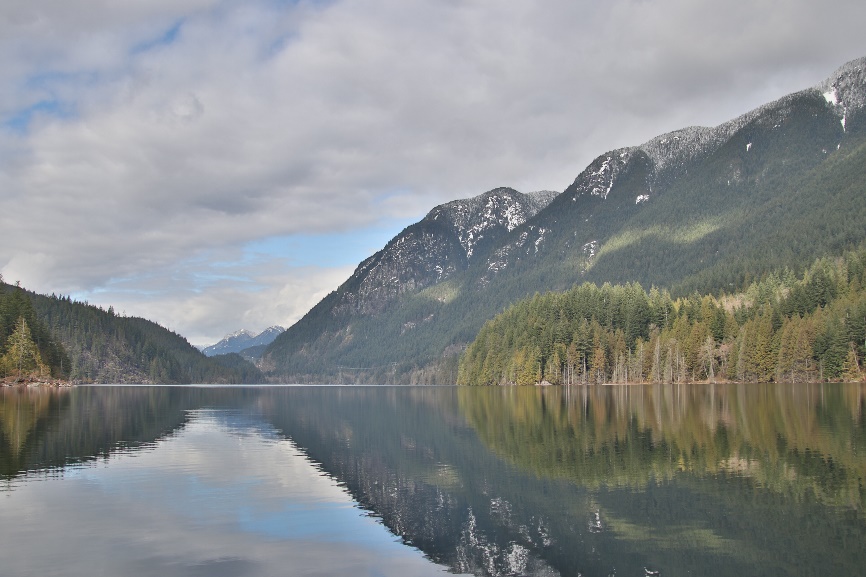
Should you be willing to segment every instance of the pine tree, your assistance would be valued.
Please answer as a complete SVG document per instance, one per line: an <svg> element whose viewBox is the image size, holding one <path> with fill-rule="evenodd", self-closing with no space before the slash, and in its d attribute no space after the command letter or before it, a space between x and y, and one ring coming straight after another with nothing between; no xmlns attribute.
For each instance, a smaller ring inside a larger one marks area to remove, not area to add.
<svg viewBox="0 0 866 577"><path fill-rule="evenodd" d="M542 377L541 373L540 352L537 348L527 349L529 348L521 348L515 356L516 376L516 384L521 385L531 385L540 382Z"/></svg>
<svg viewBox="0 0 866 577"><path fill-rule="evenodd" d="M745 375L747 379L757 382L769 382L774 377L777 358L777 352L774 346L774 335L772 323L772 316L769 305L765 305L759 316L747 323L747 332L748 338L746 348L747 356L745 360Z"/></svg>
<svg viewBox="0 0 866 577"><path fill-rule="evenodd" d="M862 375L855 347L852 343L849 349L843 369L843 379L847 382L858 382L862 380Z"/></svg>
<svg viewBox="0 0 866 577"><path fill-rule="evenodd" d="M606 378L606 360L604 348L602 347L600 343L597 343L593 350L593 354L590 361L590 367L592 374L593 381L599 384L604 382Z"/></svg>
<svg viewBox="0 0 866 577"><path fill-rule="evenodd" d="M16 380L20 381L34 374L44 376L49 372L47 367L43 361L36 345L32 338L30 329L25 319L21 316L7 342L7 350L0 362L6 375L15 374Z"/></svg>

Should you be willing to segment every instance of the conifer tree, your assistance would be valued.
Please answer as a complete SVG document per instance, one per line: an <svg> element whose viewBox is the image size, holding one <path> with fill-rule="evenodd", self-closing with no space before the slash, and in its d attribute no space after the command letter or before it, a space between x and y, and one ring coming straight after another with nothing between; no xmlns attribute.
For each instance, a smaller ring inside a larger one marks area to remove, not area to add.
<svg viewBox="0 0 866 577"><path fill-rule="evenodd" d="M855 347L852 342L848 352L843 371L843 379L847 382L858 382L862 380L862 375Z"/></svg>
<svg viewBox="0 0 866 577"><path fill-rule="evenodd" d="M17 322L14 330L7 341L6 352L0 361L6 375L15 374L16 380L21 380L35 373L41 376L45 376L48 370L42 359L37 347L32 338L29 326L22 315Z"/></svg>

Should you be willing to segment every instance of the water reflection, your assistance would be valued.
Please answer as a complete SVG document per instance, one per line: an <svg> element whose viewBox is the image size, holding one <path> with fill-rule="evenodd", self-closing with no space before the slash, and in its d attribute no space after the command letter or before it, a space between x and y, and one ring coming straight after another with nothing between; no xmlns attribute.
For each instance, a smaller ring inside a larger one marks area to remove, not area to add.
<svg viewBox="0 0 866 577"><path fill-rule="evenodd" d="M637 555L647 567L664 568L664 574L763 575L857 574L866 558L864 520L864 389L862 385L730 386L689 386L557 388L514 388L503 391L459 390L460 408L489 448L519 469L543 479L561 479L587 490L592 497L587 531L614 535L615 541L598 543L603 556Z"/></svg>
<svg viewBox="0 0 866 577"><path fill-rule="evenodd" d="M372 517L362 514L347 491L308 460L302 452L248 408L218 408L211 407L186 410L181 428L149 443L120 447L104 460L77 459L63 467L37 470L54 474L25 473L0 494L0 549L3 558L0 574L21 576L78 575L170 576L177 575L227 576L318 575L434 576L445 572L430 562L422 554L399 543ZM64 415L59 415L53 432L63 430ZM129 415L138 411L133 404L128 406ZM134 421L122 418L118 421L132 425Z"/></svg>
<svg viewBox="0 0 866 577"><path fill-rule="evenodd" d="M864 511L864 387L857 385L691 386L555 388L401 388L397 387L193 388L80 388L55 397L17 393L0 396L0 474L8 480L0 514L17 516L46 499L43 532L33 543L62 540L71 526L49 523L50 511L71 516L76 503L90 503L77 519L88 540L109 542L120 530L114 522L128 506L144 517L126 517L126 563L158 566L162 574L194 574L194 570L259 575L289 550L313 566L316 553L327 563L339 547L348 546L357 565L327 565L330 575L379 570L395 552L382 553L345 519L346 501L334 504L322 495L351 495L353 516L358 506L398 537L401 552L407 543L450 570L481 575L690 575L781 575L858 574L866 557L866 515ZM160 523L172 524L168 539L183 544L182 534L201 534L219 547L211 551L194 538L188 555L163 543L144 560L132 550L135 543L161 531ZM83 488L110 477L112 486L88 502ZM44 471L60 472L48 495L37 494ZM4 557L11 551L8 529L0 536ZM299 476L293 466L299 458L312 473ZM146 517L139 502L148 502L153 518ZM106 521L96 514L105 500ZM426 571L409 564L407 575Z"/></svg>
<svg viewBox="0 0 866 577"><path fill-rule="evenodd" d="M866 423L863 418L865 397L863 385L737 385L550 388L512 388L503 393L460 389L460 407L486 444L503 458L541 477L564 478L591 489L618 487L641 489L651 482L667 481L685 473L694 478L731 475L747 477L761 487L800 499L811 496L826 504L850 507L862 512L866 501L866 457Z"/></svg>

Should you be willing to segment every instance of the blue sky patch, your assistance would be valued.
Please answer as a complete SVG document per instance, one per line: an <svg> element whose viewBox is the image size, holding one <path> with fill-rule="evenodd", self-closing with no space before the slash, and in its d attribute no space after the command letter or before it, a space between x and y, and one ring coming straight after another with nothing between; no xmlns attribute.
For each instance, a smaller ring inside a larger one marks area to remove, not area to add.
<svg viewBox="0 0 866 577"><path fill-rule="evenodd" d="M139 54L153 49L159 47L167 46L173 44L177 39L184 22L183 18L176 22L161 34L156 37L133 46L130 51L131 54Z"/></svg>
<svg viewBox="0 0 866 577"><path fill-rule="evenodd" d="M74 115L70 106L55 100L46 99L38 102L25 109L20 111L4 121L3 126L7 129L22 134L26 133L29 129L34 117L41 116L49 116L57 118L68 118Z"/></svg>
<svg viewBox="0 0 866 577"><path fill-rule="evenodd" d="M406 227L415 222L416 218L408 219L389 219L378 224L364 229L325 234L310 234L272 237L252 242L245 247L245 252L251 255L264 255L287 259L292 266L309 266L334 267L356 265L383 248L389 241Z"/></svg>

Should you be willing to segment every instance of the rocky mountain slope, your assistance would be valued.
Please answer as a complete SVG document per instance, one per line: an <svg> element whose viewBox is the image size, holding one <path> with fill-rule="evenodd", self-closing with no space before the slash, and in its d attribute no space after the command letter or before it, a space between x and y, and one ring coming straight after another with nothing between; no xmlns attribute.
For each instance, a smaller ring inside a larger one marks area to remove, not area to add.
<svg viewBox="0 0 866 577"><path fill-rule="evenodd" d="M637 282L671 289L675 293L732 291L769 271L786 267L799 271L820 255L837 254L866 240L866 58L847 63L820 85L789 95L714 128L692 127L665 134L639 145L599 155L560 195L523 195L511 189L496 189L473 199L441 205L392 240L384 249L360 265L351 278L269 346L262 365L275 379L305 382L453 382L457 354L486 320L513 302L535 292L566 289L579 282Z"/></svg>
<svg viewBox="0 0 866 577"><path fill-rule="evenodd" d="M380 251L360 264L352 276L338 290L339 298L334 307L334 313L376 314L401 295L414 293L443 281L468 268L471 263L486 256L491 248L497 246L506 235L525 223L547 205L557 193L546 191L525 195L509 188L498 188L473 198L455 201L436 207L421 221L408 227L392 240Z"/></svg>
<svg viewBox="0 0 866 577"><path fill-rule="evenodd" d="M259 333L254 333L245 329L240 330L226 336L217 343L203 348L202 353L209 357L223 354L236 353L240 354L247 349L255 347L265 347L268 345L285 330L283 327L274 325Z"/></svg>

